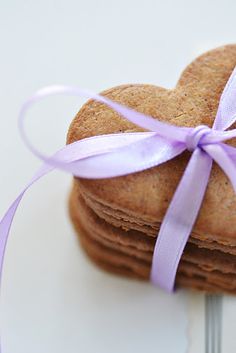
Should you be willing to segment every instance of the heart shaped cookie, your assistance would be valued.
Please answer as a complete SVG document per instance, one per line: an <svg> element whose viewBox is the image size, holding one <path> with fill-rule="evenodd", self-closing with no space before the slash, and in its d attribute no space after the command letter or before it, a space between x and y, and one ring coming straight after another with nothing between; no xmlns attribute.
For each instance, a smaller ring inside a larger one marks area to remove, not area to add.
<svg viewBox="0 0 236 353"><path fill-rule="evenodd" d="M70 211L73 222L85 249L92 259L108 270L131 276L147 279L149 278L153 250L160 225L173 195L183 173L190 156L188 151L180 156L168 162L145 171L111 179L93 180L75 178L70 200ZM185 69L175 89L169 90L151 85L134 84L118 86L101 94L117 102L158 119L179 126L194 127L201 124L212 126L223 89L232 71L236 65L236 45L229 45L208 52L198 58ZM236 197L232 187L226 176L217 165L214 165L201 209L196 223L193 229L179 266L176 281L179 285L211 291L223 291L236 293ZM129 122L104 104L90 100L81 109L71 124L66 143L70 143L91 136L121 132L144 131L135 125ZM231 140L230 144L236 146L236 141Z"/></svg>

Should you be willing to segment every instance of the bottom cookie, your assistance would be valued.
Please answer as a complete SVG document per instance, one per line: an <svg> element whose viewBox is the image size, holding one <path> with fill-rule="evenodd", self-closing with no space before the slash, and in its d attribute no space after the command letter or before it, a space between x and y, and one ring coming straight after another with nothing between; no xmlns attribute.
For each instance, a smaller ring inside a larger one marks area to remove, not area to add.
<svg viewBox="0 0 236 353"><path fill-rule="evenodd" d="M149 279L150 269L150 263L132 257L119 251L113 249L96 240L96 237L88 231L87 220L84 216L82 210L80 215L78 215L78 197L72 191L70 199L70 215L75 228L78 234L82 246L91 259L98 265L107 271L125 276L147 280ZM204 273L204 271L200 271L197 267L190 263L185 262L181 266L180 271L178 271L176 281L176 286L187 287L202 290L209 292L222 292L235 293L236 289L228 287L212 284L209 280L209 273Z"/></svg>

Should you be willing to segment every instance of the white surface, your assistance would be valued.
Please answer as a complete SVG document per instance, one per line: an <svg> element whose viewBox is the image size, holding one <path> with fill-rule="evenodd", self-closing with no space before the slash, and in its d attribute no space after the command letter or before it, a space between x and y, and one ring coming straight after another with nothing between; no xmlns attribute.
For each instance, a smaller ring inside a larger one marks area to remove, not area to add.
<svg viewBox="0 0 236 353"><path fill-rule="evenodd" d="M188 346L187 353L198 353L202 352L209 353L211 352L205 352L205 299L204 295L200 295L196 292L188 292L188 324L187 328Z"/></svg>
<svg viewBox="0 0 236 353"><path fill-rule="evenodd" d="M1 165L0 188L1 199L0 208L1 215L35 170L39 163L26 149L19 138L16 119L21 102L35 90L45 85L55 83L73 84L96 91L124 83L141 82L173 87L180 72L194 56L205 50L221 44L233 42L236 36L235 17L236 3L232 1L128 1L90 1L54 1L48 0L34 1L0 0L0 41L1 45L0 66L0 136L1 140L0 161ZM18 212L11 232L4 269L1 303L1 329L3 353L25 353L48 352L52 353L97 352L186 352L186 294L179 292L174 296L168 296L148 285L111 276L96 269L84 256L78 246L67 216L66 202L71 177L57 172L37 184L26 196ZM31 112L28 131L41 148L50 153L64 144L68 124L82 103L70 98L51 100ZM226 352L232 352L230 345ZM233 298L231 305L236 305Z"/></svg>
<svg viewBox="0 0 236 353"><path fill-rule="evenodd" d="M236 339L235 335L236 319L236 301L235 297L230 296L226 296L224 297L223 306L223 335L222 340L223 352L236 352Z"/></svg>

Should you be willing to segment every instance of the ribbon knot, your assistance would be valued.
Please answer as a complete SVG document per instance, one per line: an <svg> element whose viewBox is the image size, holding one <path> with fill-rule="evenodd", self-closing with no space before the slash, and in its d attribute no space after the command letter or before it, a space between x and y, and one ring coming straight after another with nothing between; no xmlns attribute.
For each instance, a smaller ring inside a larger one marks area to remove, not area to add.
<svg viewBox="0 0 236 353"><path fill-rule="evenodd" d="M207 135L211 134L212 130L212 129L205 125L200 125L196 127L189 132L186 137L186 146L188 150L192 152L193 151L198 147L201 147L201 145L204 139Z"/></svg>

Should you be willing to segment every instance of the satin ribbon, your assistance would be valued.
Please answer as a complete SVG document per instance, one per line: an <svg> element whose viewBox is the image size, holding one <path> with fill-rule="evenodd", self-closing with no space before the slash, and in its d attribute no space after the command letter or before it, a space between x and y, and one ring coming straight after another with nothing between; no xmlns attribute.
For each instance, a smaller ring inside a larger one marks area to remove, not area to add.
<svg viewBox="0 0 236 353"><path fill-rule="evenodd" d="M236 192L236 148L226 145L223 141L236 137L236 129L226 131L236 120L236 70L234 70L221 96L216 117L212 128L202 125L193 128L179 127L165 123L112 101L102 96L81 90L76 87L62 86L50 86L38 91L23 104L19 116L19 125L22 138L31 151L44 162L41 168L12 204L0 222L0 275L1 275L6 244L12 221L18 206L24 194L32 184L55 168L61 169L77 177L93 179L116 177L142 171L168 161L179 155L186 150L192 151L192 155L162 222L155 246L152 264L151 275L152 283L168 291L173 291L176 273L181 256L198 214L204 196L212 166L212 161L216 162L223 170L230 180ZM34 147L26 135L24 127L24 120L27 110L34 104L44 98L55 94L72 95L86 97L105 104L131 122L149 131L146 132L107 134L83 139L66 146L50 157L44 155Z"/></svg>

